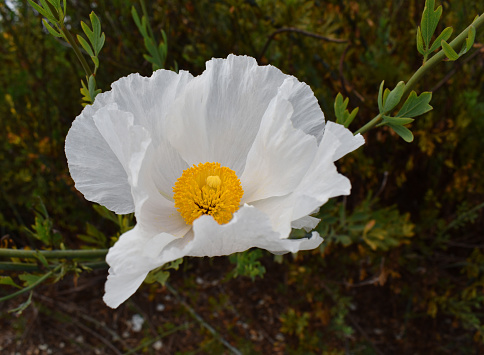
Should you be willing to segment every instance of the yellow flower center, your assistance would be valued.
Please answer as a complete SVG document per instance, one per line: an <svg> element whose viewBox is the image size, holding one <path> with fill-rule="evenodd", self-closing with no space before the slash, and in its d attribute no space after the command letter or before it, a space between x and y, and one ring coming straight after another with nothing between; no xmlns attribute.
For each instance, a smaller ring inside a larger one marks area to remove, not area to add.
<svg viewBox="0 0 484 355"><path fill-rule="evenodd" d="M182 175L178 179L173 187L175 206L188 225L192 224L194 220L204 214L210 215L220 224L228 223L232 219L232 214L238 210L243 193L240 181L233 170L226 167L221 167L220 163L209 163L207 162L190 168L183 171Z"/></svg>

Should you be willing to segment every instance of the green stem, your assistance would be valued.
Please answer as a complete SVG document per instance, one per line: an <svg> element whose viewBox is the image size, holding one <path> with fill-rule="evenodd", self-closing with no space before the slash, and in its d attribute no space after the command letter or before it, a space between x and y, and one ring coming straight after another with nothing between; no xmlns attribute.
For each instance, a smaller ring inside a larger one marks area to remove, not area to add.
<svg viewBox="0 0 484 355"><path fill-rule="evenodd" d="M376 125L382 120L382 114L380 113L358 130L354 133L355 135L359 133L363 134Z"/></svg>
<svg viewBox="0 0 484 355"><path fill-rule="evenodd" d="M88 64L80 50L74 38L64 25L62 24L60 29L64 35L66 39L73 49L85 72L87 77L88 78L93 74Z"/></svg>
<svg viewBox="0 0 484 355"><path fill-rule="evenodd" d="M445 53L441 50L432 57L418 69L408 81L405 88L402 98L406 98L410 93L413 88L420 79L428 72L434 67L446 58ZM482 14L470 25L449 44L458 53L462 45L466 39L471 28L471 26L475 27L476 31L484 24L484 14Z"/></svg>
<svg viewBox="0 0 484 355"><path fill-rule="evenodd" d="M423 76L432 69L443 60L446 58L445 53L441 50L436 54L429 60L422 65L411 77L406 84L404 94L403 92L402 98L406 98L410 93L414 87ZM464 42L471 28L471 26L475 27L476 31L484 24L484 14L480 16L460 34L453 41L449 43L452 48L458 52L460 51L460 48ZM363 134L378 124L382 119L382 112L376 116L370 121L354 133L355 135L359 133Z"/></svg>
<svg viewBox="0 0 484 355"><path fill-rule="evenodd" d="M62 264L59 264L58 266L41 277L35 282L31 285L18 291L4 297L0 298L0 302L2 302L15 297L31 290L41 283L43 282L51 276L61 268Z"/></svg>
<svg viewBox="0 0 484 355"><path fill-rule="evenodd" d="M6 249L0 248L0 257L11 258L35 258L36 254L40 254L46 258L49 259L55 258L56 259L62 258L67 259L81 258L86 259L93 259L98 258L105 257L107 253L107 249L79 250L34 250L12 249Z"/></svg>
<svg viewBox="0 0 484 355"><path fill-rule="evenodd" d="M0 262L0 270L3 271L40 271L41 267L37 264L33 263L28 263L6 262ZM92 269L105 269L109 266L103 260L98 262L84 262L79 265ZM55 267L57 265L49 265L48 268L50 269Z"/></svg>

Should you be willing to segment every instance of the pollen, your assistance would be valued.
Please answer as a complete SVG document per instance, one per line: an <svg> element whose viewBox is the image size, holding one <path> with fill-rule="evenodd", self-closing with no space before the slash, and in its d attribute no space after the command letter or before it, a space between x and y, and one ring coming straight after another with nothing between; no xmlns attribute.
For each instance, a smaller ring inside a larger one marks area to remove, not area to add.
<svg viewBox="0 0 484 355"><path fill-rule="evenodd" d="M228 223L232 218L233 213L238 210L243 193L240 181L234 171L229 168L220 166L220 163L210 163L201 163L183 171L182 175L178 179L173 187L175 206L187 224L192 224L195 219L205 214L210 215L220 224Z"/></svg>

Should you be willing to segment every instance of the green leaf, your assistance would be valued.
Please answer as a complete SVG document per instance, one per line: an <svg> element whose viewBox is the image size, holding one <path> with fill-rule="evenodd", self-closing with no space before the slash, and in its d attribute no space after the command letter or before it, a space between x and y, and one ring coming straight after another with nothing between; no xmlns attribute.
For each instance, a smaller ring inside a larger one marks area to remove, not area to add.
<svg viewBox="0 0 484 355"><path fill-rule="evenodd" d="M397 117L383 116L383 122L386 123L398 126L400 126L408 124L414 121L414 119L412 118L401 117Z"/></svg>
<svg viewBox="0 0 484 355"><path fill-rule="evenodd" d="M83 48L91 57L95 55L94 54L92 50L90 45L88 43L82 36L78 35L77 34L77 38L79 42Z"/></svg>
<svg viewBox="0 0 484 355"><path fill-rule="evenodd" d="M28 0L29 4L38 12L43 16L47 18L53 22L54 23L58 21L53 17L51 13L45 10L35 2L32 0Z"/></svg>
<svg viewBox="0 0 484 355"><path fill-rule="evenodd" d="M405 83L401 80L394 89L390 92L386 98L386 100L384 96L384 104L383 111L384 113L388 112L397 106L397 105L400 101L403 94L405 90Z"/></svg>
<svg viewBox="0 0 484 355"><path fill-rule="evenodd" d="M464 54L472 48L472 46L474 43L476 32L475 27L472 25L471 24L466 41L461 50L459 54L459 56L463 55Z"/></svg>
<svg viewBox="0 0 484 355"><path fill-rule="evenodd" d="M118 220L117 215L113 212L109 210L105 207L100 205L92 205L93 209L101 216L106 219L110 220L116 224L118 224Z"/></svg>
<svg viewBox="0 0 484 355"><path fill-rule="evenodd" d="M429 48L430 42L433 35L435 31L441 16L442 12L442 8L440 5L434 12L435 0L426 0L425 6L422 17L421 24L421 30L426 49Z"/></svg>
<svg viewBox="0 0 484 355"><path fill-rule="evenodd" d="M407 142L412 142L414 138L414 137L411 131L407 128L403 126L388 124L388 126L392 128L399 136Z"/></svg>
<svg viewBox="0 0 484 355"><path fill-rule="evenodd" d="M44 265L42 266L48 267L48 265L49 265L47 260L44 255L41 254L40 251L36 250L38 251L36 252L35 257Z"/></svg>
<svg viewBox="0 0 484 355"><path fill-rule="evenodd" d="M22 288L22 287L16 284L10 276L1 276L0 274L0 284L13 286L14 287L18 288Z"/></svg>
<svg viewBox="0 0 484 355"><path fill-rule="evenodd" d="M58 19L59 15L57 12L57 10L51 5L44 0L39 0L42 6L49 15L49 16L46 17L50 19L48 20L54 19L50 22L54 22L58 23L59 21ZM51 11L54 10L55 12L55 13Z"/></svg>
<svg viewBox="0 0 484 355"><path fill-rule="evenodd" d="M99 67L99 61L98 57L94 56L91 56L91 58L94 64L96 69Z"/></svg>
<svg viewBox="0 0 484 355"><path fill-rule="evenodd" d="M94 38L94 34L93 32L89 27L89 26L82 21L81 22L81 26L84 32L88 38L91 43L92 43L96 40Z"/></svg>
<svg viewBox="0 0 484 355"><path fill-rule="evenodd" d="M451 27L446 27L441 33L435 40L432 45L428 51L430 53L434 51L439 48L440 48L442 39L443 40L446 41L449 39L453 32L453 28Z"/></svg>
<svg viewBox="0 0 484 355"><path fill-rule="evenodd" d="M423 45L423 41L422 34L419 26L417 29L416 41L417 43L417 48L420 54L421 53L423 56L425 53Z"/></svg>
<svg viewBox="0 0 484 355"><path fill-rule="evenodd" d="M27 287L32 285L38 281L42 276L43 275L37 275L26 273L24 273L19 275L19 279L23 281L24 282L24 286Z"/></svg>
<svg viewBox="0 0 484 355"><path fill-rule="evenodd" d="M432 92L423 92L418 98L415 91L412 91L407 99L404 104L398 112L397 117L415 117L423 114L433 109L433 107L429 103L432 97Z"/></svg>
<svg viewBox="0 0 484 355"><path fill-rule="evenodd" d="M360 108L356 107L347 118L344 124L345 128L348 128L349 126L352 122L356 116Z"/></svg>
<svg viewBox="0 0 484 355"><path fill-rule="evenodd" d="M380 85L378 96L378 104L379 112L382 113L383 111L383 95L384 81L382 81Z"/></svg>
<svg viewBox="0 0 484 355"><path fill-rule="evenodd" d="M343 124L345 120L344 113L346 109L348 103L348 99L344 100L342 94L338 93L334 103L334 107L336 119L336 123Z"/></svg>
<svg viewBox="0 0 484 355"><path fill-rule="evenodd" d="M63 37L62 35L53 28L50 25L46 19L42 19L42 21L45 27L48 31L51 34L56 37Z"/></svg>
<svg viewBox="0 0 484 355"><path fill-rule="evenodd" d="M447 42L443 40L441 43L442 47L442 49L449 60L454 61L458 59L459 57L459 56L455 51Z"/></svg>

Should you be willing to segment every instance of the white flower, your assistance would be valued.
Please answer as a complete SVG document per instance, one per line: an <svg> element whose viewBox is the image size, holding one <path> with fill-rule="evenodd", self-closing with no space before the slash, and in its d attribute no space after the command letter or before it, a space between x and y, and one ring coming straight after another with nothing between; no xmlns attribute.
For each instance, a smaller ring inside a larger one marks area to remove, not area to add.
<svg viewBox="0 0 484 355"><path fill-rule="evenodd" d="M355 136L341 125L324 121L324 116L311 90L307 85L271 66L258 66L254 58L230 55L227 59L213 59L207 62L205 72L196 78L184 71L157 70L149 79L134 73L113 83L111 91L98 95L93 105L86 107L73 123L66 140L66 151L70 172L78 190L89 200L99 203L119 214L135 212L137 226L123 234L109 252L106 259L110 267L103 300L114 309L132 295L143 281L150 270L184 256L212 256L225 255L257 247L279 254L316 248L323 240L316 231L310 239L288 240L291 228L313 229L320 220L309 216L330 198L350 194L350 181L337 172L333 162L362 145L365 141L361 135Z"/></svg>

